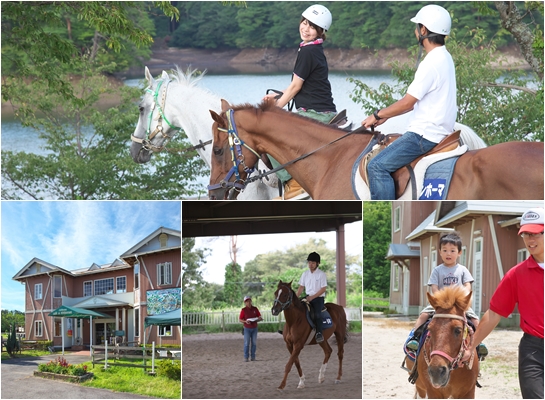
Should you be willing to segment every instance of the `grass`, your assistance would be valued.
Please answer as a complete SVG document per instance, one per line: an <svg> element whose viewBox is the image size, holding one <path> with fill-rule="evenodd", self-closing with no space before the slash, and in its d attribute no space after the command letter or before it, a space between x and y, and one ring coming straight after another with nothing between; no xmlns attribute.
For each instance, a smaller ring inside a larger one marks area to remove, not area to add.
<svg viewBox="0 0 545 400"><path fill-rule="evenodd" d="M49 351L39 350L22 350L22 354L16 353L13 358L10 357L7 352L3 351L1 354L1 360L6 360L19 358L36 357L47 355L51 354L50 353Z"/></svg>
<svg viewBox="0 0 545 400"><path fill-rule="evenodd" d="M181 381L174 380L161 376L151 376L144 372L142 368L128 367L112 366L105 370L103 369L103 365L96 365L93 367L91 362L82 363L88 366L88 371L94 373L94 378L80 384L83 386L108 389L114 391L132 393L157 398L181 398ZM116 361L116 363L134 363L135 359L130 361Z"/></svg>

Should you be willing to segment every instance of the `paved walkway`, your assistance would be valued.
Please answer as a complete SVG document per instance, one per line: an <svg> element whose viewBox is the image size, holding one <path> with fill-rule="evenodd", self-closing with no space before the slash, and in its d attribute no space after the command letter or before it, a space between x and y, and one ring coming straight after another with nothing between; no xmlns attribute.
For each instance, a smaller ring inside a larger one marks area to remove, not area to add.
<svg viewBox="0 0 545 400"><path fill-rule="evenodd" d="M85 387L75 384L59 381L34 377L32 373L38 369L38 364L51 361L61 354L58 354L39 357L33 357L10 360L2 360L1 371L1 399L8 399L118 399L149 399L149 397L128 393L115 392L109 390ZM77 354L65 354L64 357L72 364L77 364L91 360L87 351L87 355Z"/></svg>

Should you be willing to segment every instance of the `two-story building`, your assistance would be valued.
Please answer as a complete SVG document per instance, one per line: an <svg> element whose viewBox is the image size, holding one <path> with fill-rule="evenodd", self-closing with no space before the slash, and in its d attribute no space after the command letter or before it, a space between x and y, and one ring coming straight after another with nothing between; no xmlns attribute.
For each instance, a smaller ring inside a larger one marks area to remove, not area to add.
<svg viewBox="0 0 545 400"><path fill-rule="evenodd" d="M144 320L146 316L160 314L177 309L181 309L181 231L161 227L134 245L111 263L103 265L93 264L89 267L68 270L36 258L28 262L13 278L24 285L25 297L25 328L27 340L51 340L55 346L60 346L63 338L65 347L77 346L89 347L92 335L94 345L114 341L116 334L124 342L141 343L144 339ZM177 344L181 343L181 328L176 326L155 326L147 329L146 343ZM70 307L98 312L101 316L92 318L92 328L90 318L66 318L63 325L61 318L48 315L61 306Z"/></svg>
<svg viewBox="0 0 545 400"><path fill-rule="evenodd" d="M392 203L392 240L386 258L391 261L390 307L406 315L417 315L427 304L428 281L433 269L442 262L440 257L439 240L442 234L456 230L462 238L462 253L458 262L467 267L475 280L472 285L472 307L476 313L482 315L489 307L489 301L500 281L508 270L528 257L524 242L518 235L521 215L527 210L533 207L543 207L543 201L447 201L435 202L415 201L411 202L396 201ZM501 321L507 325L516 325L517 309L511 321Z"/></svg>

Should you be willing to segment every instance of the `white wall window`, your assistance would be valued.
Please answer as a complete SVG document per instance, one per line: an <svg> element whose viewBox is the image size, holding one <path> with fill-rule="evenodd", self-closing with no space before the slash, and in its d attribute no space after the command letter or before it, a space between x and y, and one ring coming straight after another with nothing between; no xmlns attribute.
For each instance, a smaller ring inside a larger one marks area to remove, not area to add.
<svg viewBox="0 0 545 400"><path fill-rule="evenodd" d="M172 336L172 326L158 326L158 336L168 336L166 337Z"/></svg>
<svg viewBox="0 0 545 400"><path fill-rule="evenodd" d="M107 279L95 280L94 295L113 294L114 292L114 278L105 278Z"/></svg>
<svg viewBox="0 0 545 400"><path fill-rule="evenodd" d="M139 288L139 267L140 267L138 263L137 262L134 266L134 288L137 289Z"/></svg>
<svg viewBox="0 0 545 400"><path fill-rule="evenodd" d="M120 277L116 277L116 293L126 293L126 277L124 276Z"/></svg>
<svg viewBox="0 0 545 400"><path fill-rule="evenodd" d="M62 296L62 276L54 276L54 298L61 298Z"/></svg>
<svg viewBox="0 0 545 400"><path fill-rule="evenodd" d="M172 263L168 262L164 262L166 263L157 264L157 279L158 285L168 285L172 284Z"/></svg>
<svg viewBox="0 0 545 400"><path fill-rule="evenodd" d="M528 258L528 252L526 248L525 248L517 251L517 265Z"/></svg>
<svg viewBox="0 0 545 400"><path fill-rule="evenodd" d="M38 283L40 284L35 284L34 288L35 290L35 300L41 300L42 298L42 283Z"/></svg>
<svg viewBox="0 0 545 400"><path fill-rule="evenodd" d="M396 207L394 213L394 231L396 232L400 230L401 226L401 207L399 206L400 207Z"/></svg>
<svg viewBox="0 0 545 400"><path fill-rule="evenodd" d="M400 277L400 269L398 265L394 264L393 267L393 291L399 291Z"/></svg>
<svg viewBox="0 0 545 400"><path fill-rule="evenodd" d="M42 325L42 321L35 321L35 330L34 335L37 337L42 337L43 335Z"/></svg>
<svg viewBox="0 0 545 400"><path fill-rule="evenodd" d="M93 282L91 281L85 281L83 284L83 296L85 297L92 296L93 290L92 291L93 286Z"/></svg>
<svg viewBox="0 0 545 400"><path fill-rule="evenodd" d="M462 265L467 267L467 248L466 246L462 246L462 253L460 257L459 263Z"/></svg>

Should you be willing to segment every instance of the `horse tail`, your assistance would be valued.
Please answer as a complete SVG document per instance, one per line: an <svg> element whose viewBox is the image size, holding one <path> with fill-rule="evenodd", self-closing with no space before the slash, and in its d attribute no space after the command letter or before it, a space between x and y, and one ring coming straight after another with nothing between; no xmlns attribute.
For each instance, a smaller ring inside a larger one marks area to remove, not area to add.
<svg viewBox="0 0 545 400"><path fill-rule="evenodd" d="M462 142L468 146L469 150L475 150L485 148L487 147L486 143L481 139L473 129L465 125L455 121L454 130L461 130L461 134L460 137Z"/></svg>

